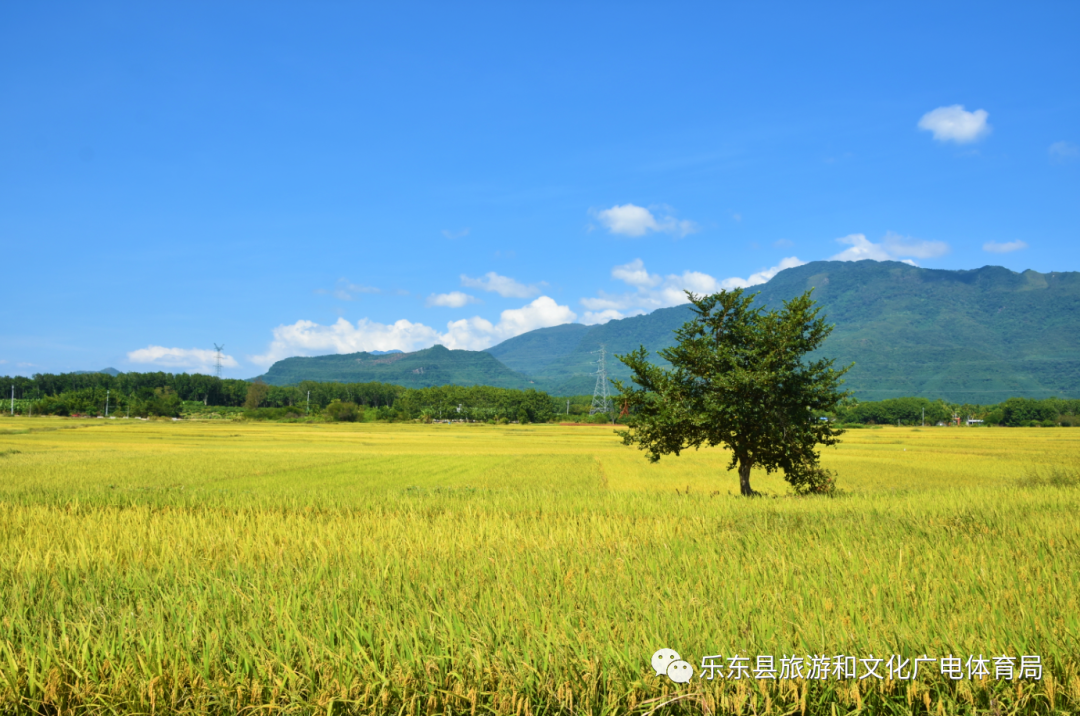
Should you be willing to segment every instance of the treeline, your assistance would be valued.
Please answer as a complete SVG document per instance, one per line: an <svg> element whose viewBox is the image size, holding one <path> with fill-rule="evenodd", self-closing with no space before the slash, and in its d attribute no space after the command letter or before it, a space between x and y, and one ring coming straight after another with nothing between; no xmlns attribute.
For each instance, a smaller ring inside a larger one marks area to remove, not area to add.
<svg viewBox="0 0 1080 716"><path fill-rule="evenodd" d="M184 403L199 402L206 406L245 407L254 383L244 380L224 379L198 374L156 372L152 373L122 373L116 376L100 373L37 374L30 378L18 376L0 378L0 391L9 401L14 387L15 409L16 414L91 415L129 415L143 417L150 415L177 417L182 413ZM375 409L392 407L405 388L383 383L327 383L305 382L295 386L268 386L260 384L265 391L258 402L258 407L277 408L294 408L305 413L320 412L333 401L348 402Z"/></svg>
<svg viewBox="0 0 1080 716"><path fill-rule="evenodd" d="M853 404L829 417L843 423L876 425L931 425L955 423L958 419L963 425L970 419L983 421L982 425L996 425L1013 427L1032 426L1080 426L1080 400L1055 398L1042 399L1012 398L998 404L990 405L957 404L920 398L897 398L885 400Z"/></svg>
<svg viewBox="0 0 1080 716"><path fill-rule="evenodd" d="M294 386L273 386L255 382L195 374L154 372L111 375L102 373L39 374L29 378L20 376L0 378L4 412L11 411L10 395L14 386L14 413L21 415L99 415L162 416L176 417L192 411L191 403L227 408L245 408L248 417L269 419L325 417L337 420L448 420L545 422L555 420L587 421L592 396L554 397L538 390L525 391L485 386L446 386L412 389L385 383L326 383L306 381ZM1080 400L1013 398L994 405L959 404L909 397L850 404L837 413L824 416L842 423L872 425L931 425L982 420L984 425L1019 426L1080 426Z"/></svg>
<svg viewBox="0 0 1080 716"><path fill-rule="evenodd" d="M249 382L235 379L220 379L209 375L179 373L175 374L161 372L139 373L131 372L114 376L104 373L37 374L30 378L20 376L0 378L0 391L8 398L13 385L16 399L37 400L77 394L86 397L100 394L103 407L106 391L116 396L138 396L145 399L153 395L155 390L168 389L179 396L180 400L203 402L208 405L241 406L246 398Z"/></svg>
<svg viewBox="0 0 1080 716"><path fill-rule="evenodd" d="M524 391L483 386L439 386L405 391L397 404L406 419L439 420L500 421L504 420L525 423L553 421L557 416L556 400L544 392L533 390Z"/></svg>
<svg viewBox="0 0 1080 716"><path fill-rule="evenodd" d="M590 396L579 396L575 398L554 398L541 391L508 389L485 386L444 386L402 390L392 405L375 407L334 399L322 409L322 414L305 412L303 405L299 409L288 407L261 407L260 399L269 386L251 385L245 417L258 419L299 420L313 417L339 421L372 421L417 420L425 422L457 421L503 423L530 423L588 419ZM609 416L595 416L592 420L606 422Z"/></svg>
<svg viewBox="0 0 1080 716"><path fill-rule="evenodd" d="M175 417L197 411L191 404L197 402L209 407L246 408L244 414L255 419L293 419L323 416L336 420L397 419L544 422L559 418L577 420L588 416L591 395L557 399L537 390L524 391L483 386L446 386L412 389L385 383L324 383L306 381L294 386L274 386L255 381L220 379L212 376L162 373L87 374L41 374L31 377L0 377L0 389L9 396L14 385L14 413L22 415L101 415L142 417L153 416Z"/></svg>

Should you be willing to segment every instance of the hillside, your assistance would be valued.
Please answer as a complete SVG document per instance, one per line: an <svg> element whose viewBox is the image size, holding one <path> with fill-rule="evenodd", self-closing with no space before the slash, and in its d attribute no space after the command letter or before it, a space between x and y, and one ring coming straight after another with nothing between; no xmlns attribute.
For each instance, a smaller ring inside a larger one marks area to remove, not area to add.
<svg viewBox="0 0 1080 716"><path fill-rule="evenodd" d="M547 366L566 357L579 345L586 334L590 332L590 327L582 324L572 323L548 328L537 329L508 340L486 350L509 368L527 375L537 375Z"/></svg>
<svg viewBox="0 0 1080 716"><path fill-rule="evenodd" d="M389 352L381 354L365 353L288 358L274 363L262 379L272 385L291 385L306 380L329 382L385 382L413 388L447 385L487 385L506 388L524 389L537 387L527 377L511 370L486 352L447 349L439 344L431 348L411 353Z"/></svg>
<svg viewBox="0 0 1080 716"><path fill-rule="evenodd" d="M608 377L627 379L630 372L613 355L627 353L644 344L651 352L673 344L673 331L692 317L689 305L669 308L659 309L650 314L612 321L591 327L581 326L575 331L560 331L564 326L533 331L508 340L487 350L497 357L507 356L514 360L518 370L529 375L544 389L557 395L576 395L592 393L595 385L597 351L601 345L605 346ZM538 356L530 363L527 357L532 346L538 342L533 336L546 331L544 361Z"/></svg>
<svg viewBox="0 0 1080 716"><path fill-rule="evenodd" d="M760 301L775 305L812 287L830 322L837 326L822 352L844 364L855 361L847 383L863 401L906 395L945 398L956 402L993 403L1014 396L1041 398L1054 396L1073 397L1080 395L1080 272L1016 273L997 266L964 271L921 269L897 262L817 262L782 272L761 288Z"/></svg>
<svg viewBox="0 0 1080 716"><path fill-rule="evenodd" d="M1080 395L1080 274L1074 272L1041 274L1033 271L1015 273L997 266L965 271L922 269L898 262L816 262L783 271L766 284L752 288L761 303L775 306L811 287L834 331L821 352L841 365L856 364L847 377L847 386L862 401L907 395L977 403L998 402L1012 396L1044 397ZM625 353L642 345L654 352L672 343L674 330L693 315L686 305L582 329L544 329L518 336L488 350L495 356L506 356L536 380L538 386L557 394L591 393L595 382L595 352L602 343L610 353ZM609 376L624 378L629 374L619 361L608 359ZM546 353L543 361L529 362L528 353L542 340Z"/></svg>
<svg viewBox="0 0 1080 716"><path fill-rule="evenodd" d="M108 367L101 370L95 371L74 371L75 374L85 375L97 373L101 373L109 375L115 377L121 373L116 368Z"/></svg>

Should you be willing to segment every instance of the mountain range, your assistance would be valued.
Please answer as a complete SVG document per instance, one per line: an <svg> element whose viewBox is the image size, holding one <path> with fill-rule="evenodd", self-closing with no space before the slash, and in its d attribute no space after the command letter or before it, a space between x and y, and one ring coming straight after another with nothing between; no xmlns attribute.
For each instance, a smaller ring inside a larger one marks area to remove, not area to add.
<svg viewBox="0 0 1080 716"><path fill-rule="evenodd" d="M866 262L821 261L781 271L767 283L750 289L762 307L775 307L809 289L834 330L819 353L843 367L853 363L845 385L862 401L902 396L917 396L986 404L1012 397L1080 397L1080 272L1016 272L993 266L964 271L925 269L898 262ZM274 364L263 380L281 385L302 380L379 380L409 386L452 384L485 384L503 387L534 387L558 395L590 394L594 389L599 348L604 347L608 377L627 379L630 372L612 355L625 354L643 344L652 353L673 344L674 330L693 317L689 303L592 326L569 324L535 330L510 339L484 351L451 351L439 346L419 352L380 357L365 353L288 359Z"/></svg>

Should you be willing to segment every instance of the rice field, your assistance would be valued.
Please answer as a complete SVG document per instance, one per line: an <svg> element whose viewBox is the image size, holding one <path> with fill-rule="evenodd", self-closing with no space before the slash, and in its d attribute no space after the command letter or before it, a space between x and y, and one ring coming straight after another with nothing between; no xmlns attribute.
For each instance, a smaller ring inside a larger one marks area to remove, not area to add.
<svg viewBox="0 0 1080 716"><path fill-rule="evenodd" d="M754 475L754 486L770 497L745 501L720 449L692 452L652 465L605 427L195 422L2 418L0 436L0 713L649 714L1080 713L1080 429L891 428L849 431L842 445L823 454L848 494L838 498L791 498L778 476ZM944 661L924 662L916 678L864 678L865 659L880 658L880 674L891 657L963 658L962 676L941 672ZM805 666L791 678L740 678L732 658L768 656ZM695 670L688 684L656 674L649 661L659 648L674 648ZM1039 656L1042 678L995 678L995 656ZM821 656L858 658L856 677L807 678ZM968 678L968 655L986 657L990 674ZM703 658L722 655L725 668L704 679Z"/></svg>

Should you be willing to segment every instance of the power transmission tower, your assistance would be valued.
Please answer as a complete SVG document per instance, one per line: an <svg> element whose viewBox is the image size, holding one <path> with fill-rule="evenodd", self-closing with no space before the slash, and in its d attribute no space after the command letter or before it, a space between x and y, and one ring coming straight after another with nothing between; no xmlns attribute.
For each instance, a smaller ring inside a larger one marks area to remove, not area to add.
<svg viewBox="0 0 1080 716"><path fill-rule="evenodd" d="M605 351L605 347L601 346L598 352L599 355L596 374L597 377L589 415L600 413L611 415L612 411L611 399L609 393L609 388L606 374Z"/></svg>
<svg viewBox="0 0 1080 716"><path fill-rule="evenodd" d="M222 351L224 347L223 345L219 345L215 343L216 354L215 369L215 377L221 379L222 357Z"/></svg>

